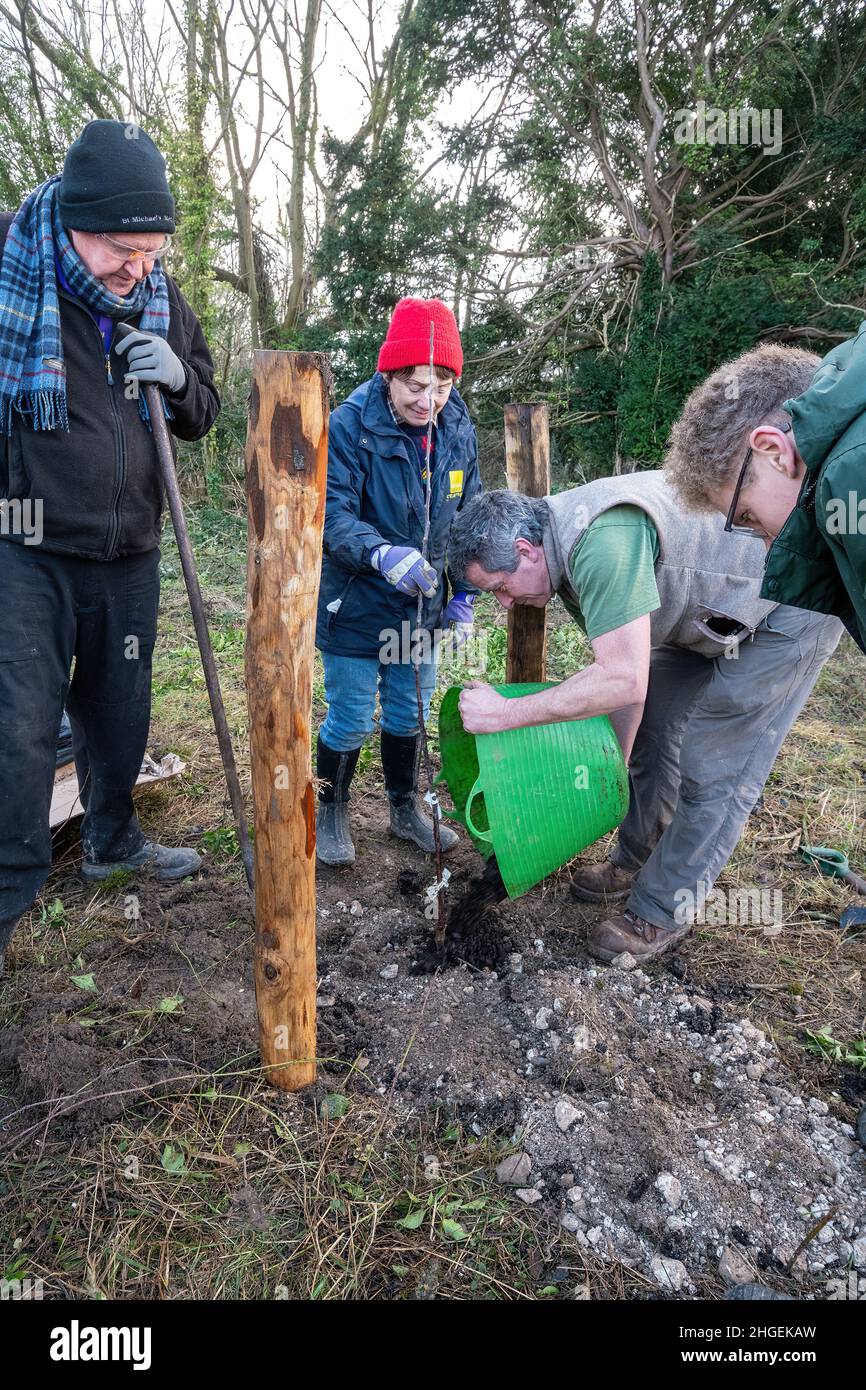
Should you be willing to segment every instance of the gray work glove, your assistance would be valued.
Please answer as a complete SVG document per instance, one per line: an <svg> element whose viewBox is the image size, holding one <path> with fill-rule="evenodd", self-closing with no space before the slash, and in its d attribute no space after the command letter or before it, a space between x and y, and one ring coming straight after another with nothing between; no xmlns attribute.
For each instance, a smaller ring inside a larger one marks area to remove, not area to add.
<svg viewBox="0 0 866 1390"><path fill-rule="evenodd" d="M117 353L127 355L127 377L133 377L142 382L152 382L164 386L168 392L180 393L186 385L186 368L165 339L154 334L135 329L114 346Z"/></svg>

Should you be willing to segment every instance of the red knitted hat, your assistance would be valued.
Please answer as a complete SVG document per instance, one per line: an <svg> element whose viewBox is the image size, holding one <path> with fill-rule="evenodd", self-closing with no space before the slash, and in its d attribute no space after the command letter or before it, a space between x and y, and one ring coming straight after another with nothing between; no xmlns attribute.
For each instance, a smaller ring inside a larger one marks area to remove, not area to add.
<svg viewBox="0 0 866 1390"><path fill-rule="evenodd" d="M456 319L450 308L439 299L402 298L394 308L385 340L380 349L377 366L380 372L393 371L401 368L428 364L430 356L430 326L433 322L433 365L452 369L458 376L462 373L463 353Z"/></svg>

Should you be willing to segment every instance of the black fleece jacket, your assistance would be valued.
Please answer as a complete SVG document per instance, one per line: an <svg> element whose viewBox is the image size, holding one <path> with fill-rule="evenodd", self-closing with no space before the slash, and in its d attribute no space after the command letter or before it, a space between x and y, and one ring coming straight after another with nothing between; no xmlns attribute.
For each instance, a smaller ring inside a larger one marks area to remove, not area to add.
<svg viewBox="0 0 866 1390"><path fill-rule="evenodd" d="M41 502L43 549L68 555L103 560L154 549L160 540L163 493L160 467L154 437L140 417L137 400L127 397L123 357L118 359L113 346L107 361L101 332L90 312L58 286L63 350L66 369L69 430L35 431L15 414L11 436L0 436L0 497ZM174 417L167 422L172 436L193 441L208 433L220 409L211 355L197 319L170 275L167 279L170 310L168 342L187 369L187 384L179 394L164 393ZM14 214L0 214L0 249L4 244ZM24 540L12 527L5 526L0 541ZM113 343L124 336L115 326Z"/></svg>

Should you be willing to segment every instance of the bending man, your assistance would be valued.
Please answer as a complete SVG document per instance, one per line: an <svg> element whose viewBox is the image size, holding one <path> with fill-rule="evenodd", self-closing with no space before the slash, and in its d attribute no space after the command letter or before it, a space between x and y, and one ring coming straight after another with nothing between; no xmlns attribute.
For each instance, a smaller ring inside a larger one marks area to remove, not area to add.
<svg viewBox="0 0 866 1390"><path fill-rule="evenodd" d="M728 861L783 742L843 630L837 620L766 602L758 597L765 549L753 538L725 535L721 517L687 511L659 470L601 479L542 500L500 490L475 499L454 523L449 554L450 572L495 595L501 605L545 606L557 593L590 640L595 659L590 666L544 692L507 700L486 684L474 683L462 692L460 706L465 728L477 734L607 713L614 724L630 768L630 806L610 859L577 872L572 890L582 901L628 901L624 911L591 929L588 950L604 962L627 950L639 961L662 953L688 933L715 880Z"/></svg>

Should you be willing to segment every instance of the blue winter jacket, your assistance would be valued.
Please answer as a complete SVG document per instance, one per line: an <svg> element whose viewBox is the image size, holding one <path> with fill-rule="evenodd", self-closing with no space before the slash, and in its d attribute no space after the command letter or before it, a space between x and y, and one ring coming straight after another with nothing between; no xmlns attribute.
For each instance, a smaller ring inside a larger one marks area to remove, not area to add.
<svg viewBox="0 0 866 1390"><path fill-rule="evenodd" d="M370 553L382 543L422 547L425 518L425 489L416 447L391 416L385 378L377 372L334 411L330 421L327 494L322 571L317 618L316 645L320 650L344 656L377 657L390 629L399 634L404 620L415 626L418 597L402 595L370 565ZM466 407L454 388L439 415L435 434L428 557L440 580L435 596L424 601L421 626L430 631L438 626L451 590L445 570L449 529L458 510L481 490L477 461L477 437Z"/></svg>

